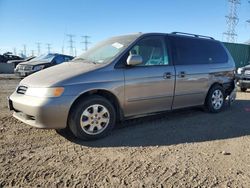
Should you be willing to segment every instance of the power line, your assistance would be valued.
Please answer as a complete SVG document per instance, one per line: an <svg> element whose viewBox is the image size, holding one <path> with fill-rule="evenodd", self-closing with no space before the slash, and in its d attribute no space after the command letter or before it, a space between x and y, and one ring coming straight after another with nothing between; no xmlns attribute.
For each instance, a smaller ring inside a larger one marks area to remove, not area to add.
<svg viewBox="0 0 250 188"><path fill-rule="evenodd" d="M40 42L36 42L37 46L37 55L40 55L41 51L41 43Z"/></svg>
<svg viewBox="0 0 250 188"><path fill-rule="evenodd" d="M227 36L227 42L236 42L237 35L236 31L236 27L239 21L238 12L238 5L241 4L241 0L228 0L229 8L229 12L227 16L226 14L227 31L223 33L223 34Z"/></svg>
<svg viewBox="0 0 250 188"><path fill-rule="evenodd" d="M69 44L69 54L73 56L74 56L74 44L73 37L75 37L75 35L69 34L65 35L68 37L69 37L69 42L68 40Z"/></svg>
<svg viewBox="0 0 250 188"><path fill-rule="evenodd" d="M86 52L88 49L88 44L89 44L91 43L87 40L91 37L86 35L85 36L81 36L84 40L84 41L80 43L83 43L85 48L84 49Z"/></svg>

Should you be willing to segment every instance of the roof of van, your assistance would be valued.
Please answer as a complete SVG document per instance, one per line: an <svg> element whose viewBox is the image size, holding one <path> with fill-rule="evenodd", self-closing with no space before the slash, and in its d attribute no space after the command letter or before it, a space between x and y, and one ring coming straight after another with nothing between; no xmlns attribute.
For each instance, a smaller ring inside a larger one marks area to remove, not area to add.
<svg viewBox="0 0 250 188"><path fill-rule="evenodd" d="M137 33L127 34L127 36L136 36L140 37L138 36L153 35L169 35L176 36L191 37L203 39L205 39L216 40L213 37L202 35L189 33L181 32L164 33L156 33L158 32L146 33L139 32ZM124 36L126 36L125 34Z"/></svg>

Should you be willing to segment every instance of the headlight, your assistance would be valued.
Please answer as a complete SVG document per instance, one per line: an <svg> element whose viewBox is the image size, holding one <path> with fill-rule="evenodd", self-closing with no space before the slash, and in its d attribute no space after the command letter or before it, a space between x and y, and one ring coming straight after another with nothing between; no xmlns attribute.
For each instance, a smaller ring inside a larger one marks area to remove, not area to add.
<svg viewBox="0 0 250 188"><path fill-rule="evenodd" d="M34 66L33 69L35 71L43 70L42 69L46 66L44 65L36 65L38 66Z"/></svg>
<svg viewBox="0 0 250 188"><path fill-rule="evenodd" d="M237 71L238 74L242 74L243 68L238 68Z"/></svg>
<svg viewBox="0 0 250 188"><path fill-rule="evenodd" d="M19 69L21 66L22 65L17 65L15 69Z"/></svg>
<svg viewBox="0 0 250 188"><path fill-rule="evenodd" d="M61 96L64 91L64 88L62 87L56 87L54 88L28 88L26 92L25 91L25 95L37 97L57 97Z"/></svg>

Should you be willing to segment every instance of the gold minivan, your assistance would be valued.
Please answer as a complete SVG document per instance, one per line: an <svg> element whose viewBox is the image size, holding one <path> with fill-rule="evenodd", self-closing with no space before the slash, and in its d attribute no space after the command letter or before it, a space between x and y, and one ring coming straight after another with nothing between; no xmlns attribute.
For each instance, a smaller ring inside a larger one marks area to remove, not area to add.
<svg viewBox="0 0 250 188"><path fill-rule="evenodd" d="M114 37L99 43L91 49L73 60L35 73L22 80L14 92L9 98L10 109L14 111L14 117L29 125L41 128L63 129L68 128L76 137L87 140L100 138L108 134L115 125L117 121L155 113L194 106L205 106L208 111L215 113L222 111L227 97L231 103L235 98L235 64L231 56L222 43L209 37L199 35L175 32L170 34L156 33L136 34Z"/></svg>

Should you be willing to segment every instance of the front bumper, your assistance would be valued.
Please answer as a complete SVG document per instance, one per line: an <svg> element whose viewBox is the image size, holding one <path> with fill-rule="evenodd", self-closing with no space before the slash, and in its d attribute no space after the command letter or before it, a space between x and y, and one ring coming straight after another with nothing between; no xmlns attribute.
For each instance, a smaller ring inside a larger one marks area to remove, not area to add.
<svg viewBox="0 0 250 188"><path fill-rule="evenodd" d="M10 109L14 110L13 116L19 120L27 124L38 128L55 129L61 129L66 128L68 115L72 102L73 96L63 96L56 98L47 98L33 97L21 94L14 92L9 99Z"/></svg>
<svg viewBox="0 0 250 188"><path fill-rule="evenodd" d="M250 88L250 77L246 77L240 76L242 77L238 77L237 84L238 87L245 88Z"/></svg>
<svg viewBox="0 0 250 188"><path fill-rule="evenodd" d="M19 77L25 77L29 75L34 73L34 71L14 71L14 74Z"/></svg>
<svg viewBox="0 0 250 188"><path fill-rule="evenodd" d="M234 88L229 95L228 98L229 105L233 105L231 104L236 100L237 88L235 83L234 85L235 87Z"/></svg>

